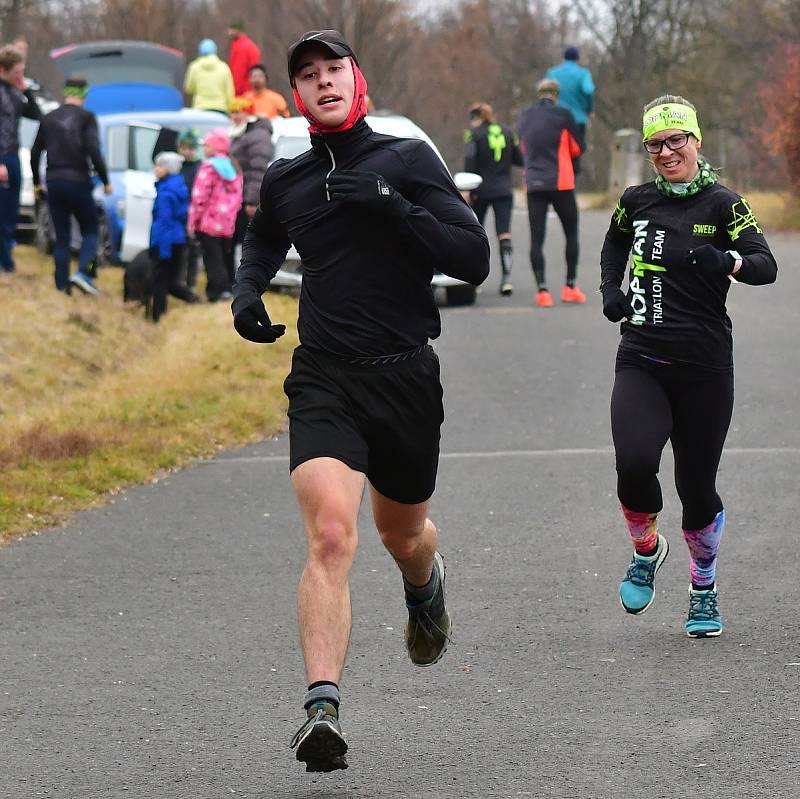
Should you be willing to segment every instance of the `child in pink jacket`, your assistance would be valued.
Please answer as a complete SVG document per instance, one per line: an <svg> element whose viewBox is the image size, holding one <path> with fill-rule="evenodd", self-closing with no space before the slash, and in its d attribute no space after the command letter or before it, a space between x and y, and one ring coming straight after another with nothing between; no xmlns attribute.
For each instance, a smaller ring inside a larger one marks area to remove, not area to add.
<svg viewBox="0 0 800 799"><path fill-rule="evenodd" d="M192 191L187 225L190 236L196 236L200 241L207 278L207 297L210 302L230 298L232 276L228 272L229 252L232 246L236 217L242 205L243 177L237 165L229 158L230 138L223 129L214 129L204 136L203 145L205 158L197 173Z"/></svg>

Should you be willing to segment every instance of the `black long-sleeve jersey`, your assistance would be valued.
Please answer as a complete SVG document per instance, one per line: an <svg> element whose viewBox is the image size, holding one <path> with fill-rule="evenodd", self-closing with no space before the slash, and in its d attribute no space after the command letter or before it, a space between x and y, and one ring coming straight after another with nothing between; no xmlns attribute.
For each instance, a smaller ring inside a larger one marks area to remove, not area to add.
<svg viewBox="0 0 800 799"><path fill-rule="evenodd" d="M636 315L621 325L621 348L678 362L688 363L711 369L728 370L733 364L732 324L726 310L726 298L731 282L728 277L709 278L686 261L688 250L708 243L722 251L734 250L742 256L743 265L735 277L736 282L755 285L771 283L776 279L777 264L746 200L718 182L689 197L667 197L652 183L626 188L614 212L601 252L601 285L622 285L630 253L631 257L627 295Z"/></svg>
<svg viewBox="0 0 800 799"><path fill-rule="evenodd" d="M524 162L517 135L511 129L496 123L484 122L480 125L466 130L464 135L465 143L465 171L479 174L484 179L478 189L473 192L476 198L490 200L509 195L513 193L512 166L523 166Z"/></svg>
<svg viewBox="0 0 800 799"><path fill-rule="evenodd" d="M279 160L269 168L262 183L259 208L248 226L234 289L235 305L248 296L260 297L282 264L292 241L304 263L298 326L301 344L343 356L380 356L419 347L440 334L440 320L430 283L435 270L477 285L487 277L489 269L489 245L485 231L459 193L443 163L424 141L375 134L362 119L349 132L312 135L312 150L290 160ZM402 196L393 213L380 213L354 203L329 200L326 188L327 177L337 169L376 172Z"/></svg>
<svg viewBox="0 0 800 799"><path fill-rule="evenodd" d="M31 152L31 165L34 184L38 185L40 181L39 166L42 151L47 150L47 177L83 182L89 182L91 178L90 168L93 167L103 184L108 184L109 180L106 165L100 150L99 137L96 117L93 113L77 105L63 104L42 118Z"/></svg>

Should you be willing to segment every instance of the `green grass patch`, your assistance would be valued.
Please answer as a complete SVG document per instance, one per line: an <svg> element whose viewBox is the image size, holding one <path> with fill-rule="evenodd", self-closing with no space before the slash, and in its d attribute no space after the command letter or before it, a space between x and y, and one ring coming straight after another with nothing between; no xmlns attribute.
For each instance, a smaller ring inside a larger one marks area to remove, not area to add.
<svg viewBox="0 0 800 799"><path fill-rule="evenodd" d="M113 492L215 452L258 440L281 429L286 417L282 385L296 341L297 300L277 294L267 297L273 319L287 324L287 334L275 345L255 345L240 339L233 330L228 303L187 306L171 298L168 312L156 326L144 318L142 306L125 306L122 301L122 269L104 268L97 282L104 293L98 298L62 295L53 288L52 263L27 246L17 248L18 274L0 277L0 505L0 540L64 522L74 511L101 503Z"/></svg>

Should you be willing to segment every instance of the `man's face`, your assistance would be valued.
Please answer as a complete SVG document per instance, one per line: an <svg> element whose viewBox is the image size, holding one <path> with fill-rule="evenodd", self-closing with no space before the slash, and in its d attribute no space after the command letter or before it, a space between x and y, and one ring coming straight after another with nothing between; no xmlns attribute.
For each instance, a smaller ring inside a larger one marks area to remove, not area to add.
<svg viewBox="0 0 800 799"><path fill-rule="evenodd" d="M311 45L301 54L298 67L293 75L296 89L306 107L322 127L334 128L344 123L351 109L355 91L355 79L351 60L347 58L333 58L330 51L320 45Z"/></svg>
<svg viewBox="0 0 800 799"><path fill-rule="evenodd" d="M261 69L253 69L249 74L249 80L253 91L260 91L267 87L267 80L266 75Z"/></svg>
<svg viewBox="0 0 800 799"><path fill-rule="evenodd" d="M243 34L240 30L233 28L229 28L227 32L228 35L231 40L234 40Z"/></svg>
<svg viewBox="0 0 800 799"><path fill-rule="evenodd" d="M7 70L0 68L0 77L16 88L24 89L25 85L24 77L25 63L19 63Z"/></svg>

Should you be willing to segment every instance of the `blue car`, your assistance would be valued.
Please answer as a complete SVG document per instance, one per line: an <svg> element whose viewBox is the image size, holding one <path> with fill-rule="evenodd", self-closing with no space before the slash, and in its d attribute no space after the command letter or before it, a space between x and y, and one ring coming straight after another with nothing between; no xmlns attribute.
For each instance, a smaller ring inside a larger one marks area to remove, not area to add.
<svg viewBox="0 0 800 799"><path fill-rule="evenodd" d="M86 78L91 86L84 106L97 115L101 145L114 191L106 196L99 184L94 191L100 214L100 232L97 261L102 264L127 262L148 246L149 215L154 195L153 160L158 152L177 149L177 137L182 130L193 128L201 135L216 127L228 127L229 118L218 112L184 108L181 89L185 64L181 51L147 42L129 41L103 41L72 45L52 51L50 55L63 76L79 75ZM41 249L50 251L54 237L46 204L42 202L37 209L37 242Z"/></svg>

